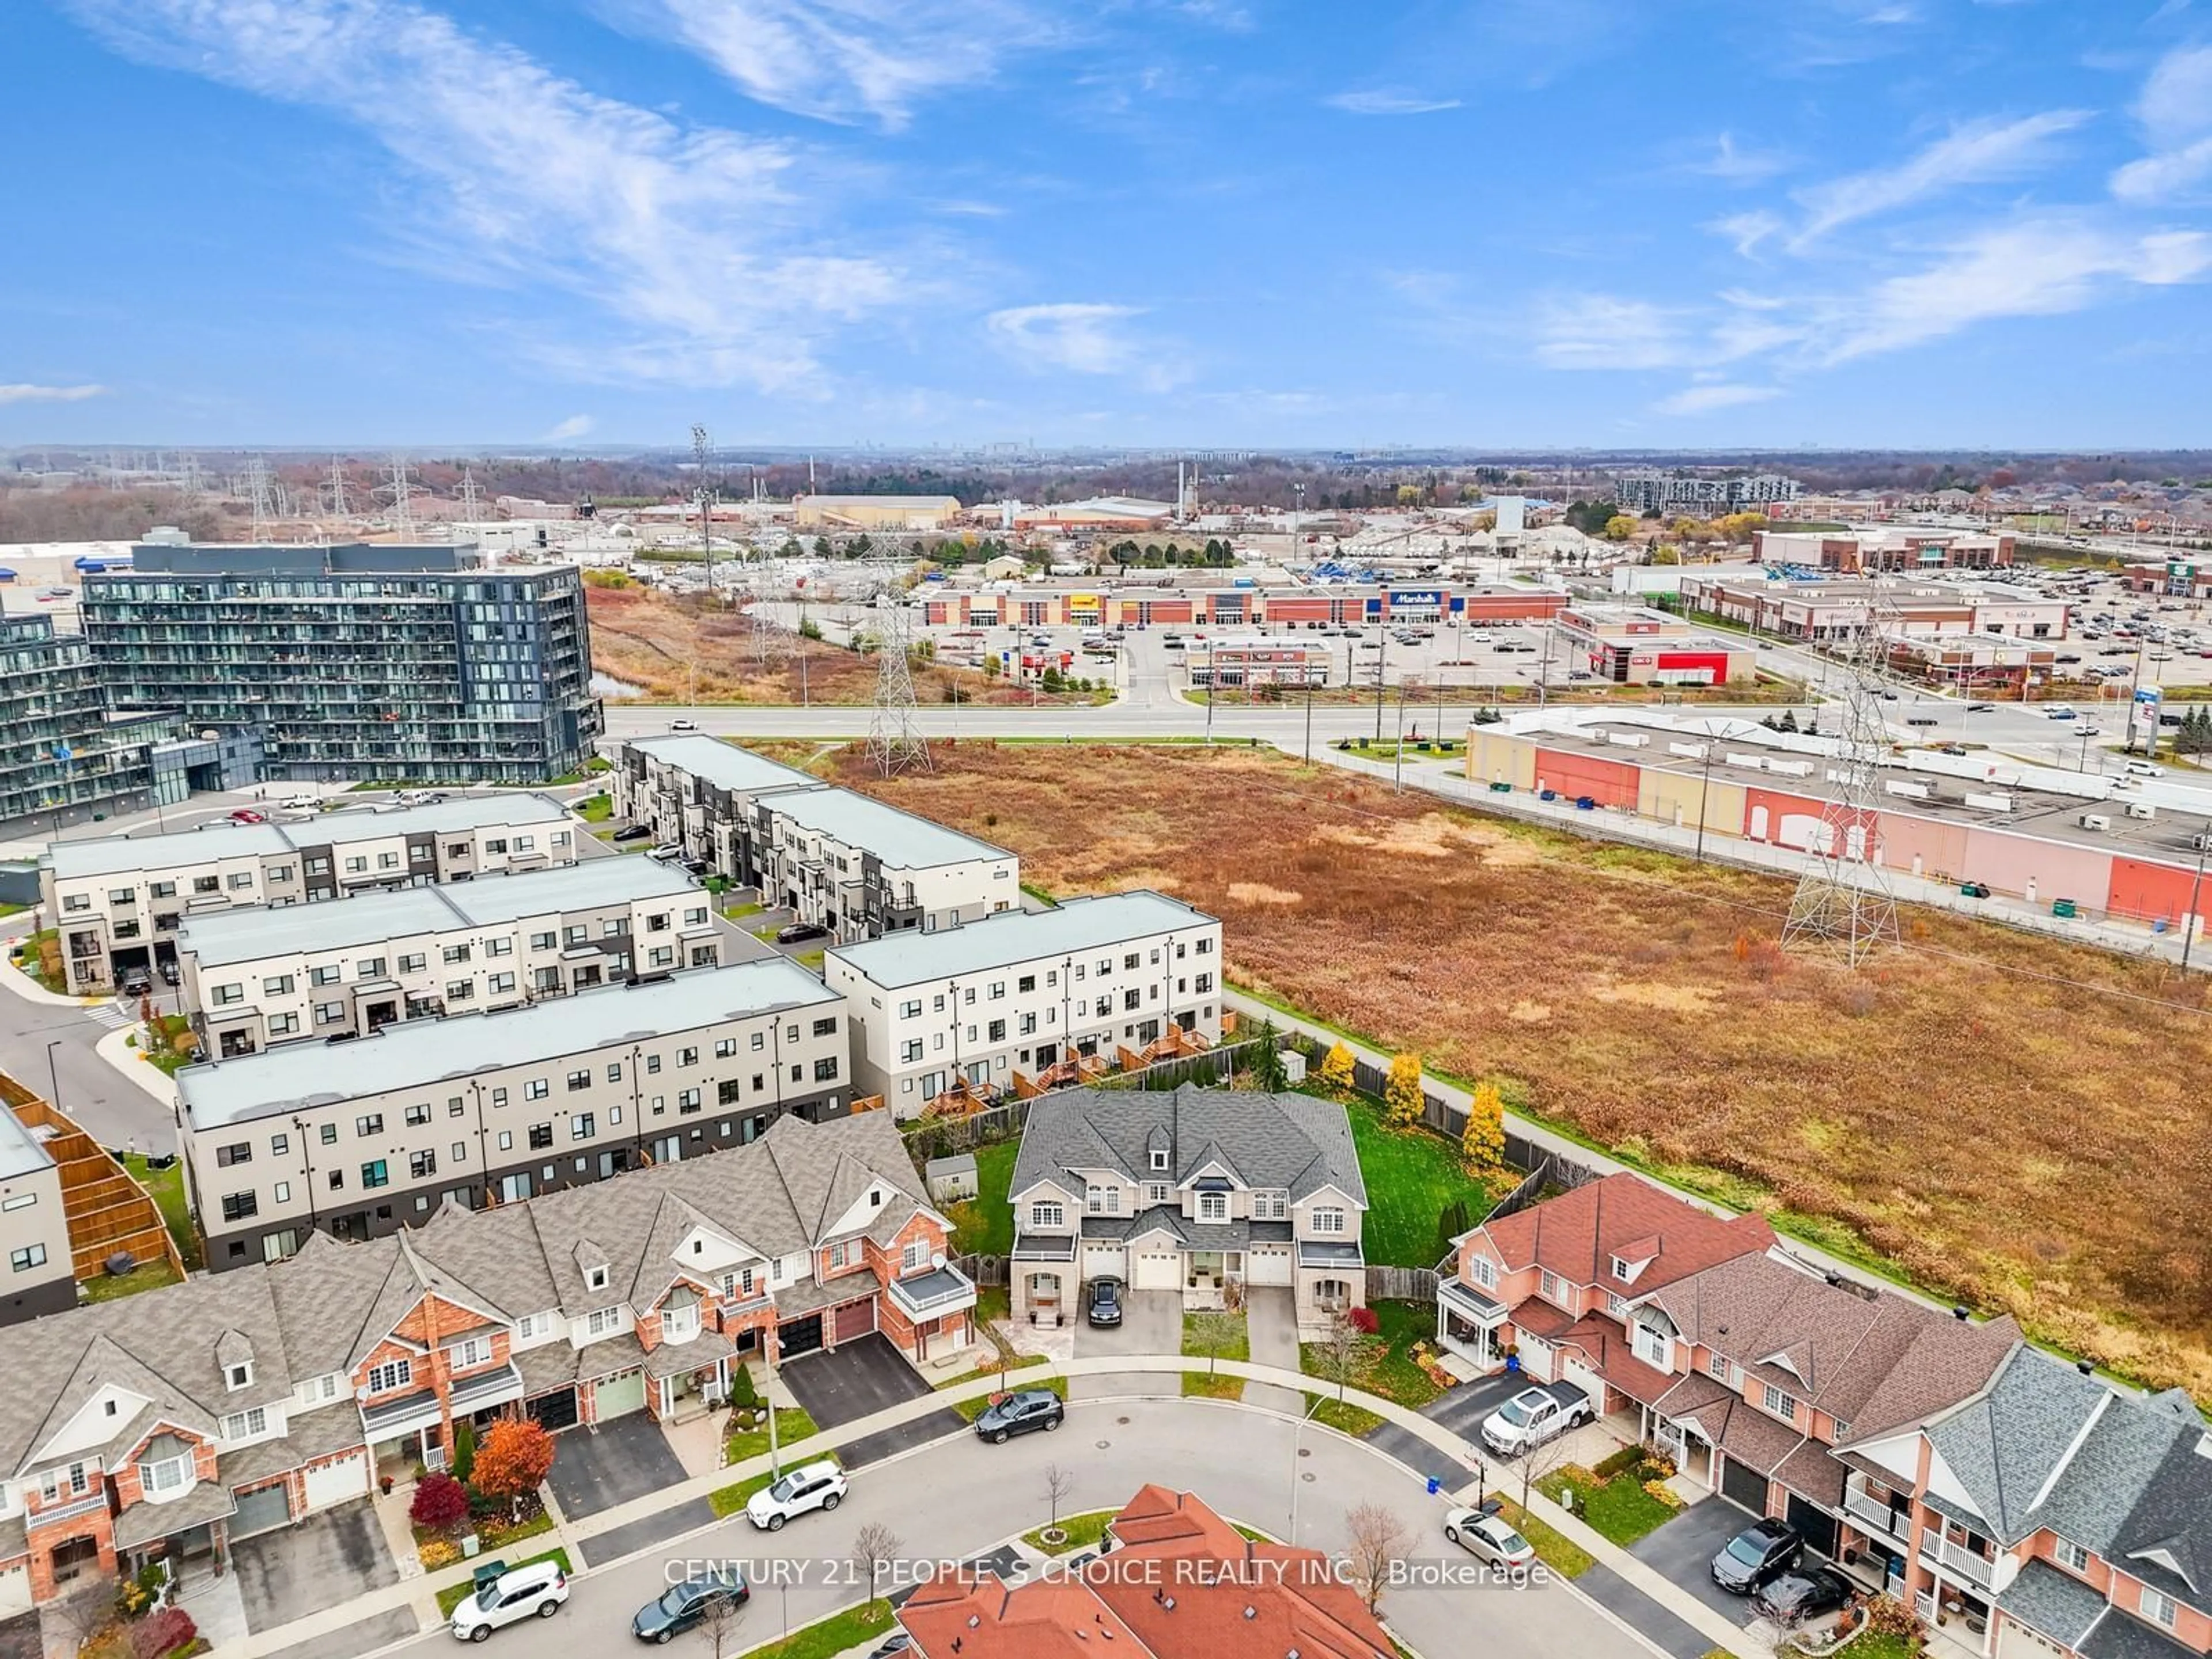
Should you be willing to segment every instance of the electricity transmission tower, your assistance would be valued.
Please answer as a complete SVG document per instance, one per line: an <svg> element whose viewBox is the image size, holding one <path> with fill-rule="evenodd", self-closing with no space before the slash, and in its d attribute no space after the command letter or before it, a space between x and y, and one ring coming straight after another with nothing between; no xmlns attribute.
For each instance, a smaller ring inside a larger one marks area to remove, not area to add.
<svg viewBox="0 0 2212 1659"><path fill-rule="evenodd" d="M328 508L331 517L342 520L349 516L348 481L343 463L334 458L330 468L326 487L328 493Z"/></svg>
<svg viewBox="0 0 2212 1659"><path fill-rule="evenodd" d="M482 489L473 477L472 468L465 467L463 477L457 488L464 520L474 521L481 515Z"/></svg>
<svg viewBox="0 0 2212 1659"><path fill-rule="evenodd" d="M909 664L910 634L905 599L886 565L874 603L878 671L868 744L869 757L885 777L910 770L930 771L932 763L927 740L920 729L916 697Z"/></svg>
<svg viewBox="0 0 2212 1659"><path fill-rule="evenodd" d="M1881 858L1879 767L1891 743L1878 674L1887 665L1887 637L1876 596L1869 594L1867 616L1848 653L1844 697L1835 709L1837 748L1829 777L1832 786L1782 933L1783 947L1828 957L1853 969L1899 939L1895 894Z"/></svg>
<svg viewBox="0 0 2212 1659"><path fill-rule="evenodd" d="M256 454L246 461L245 483L252 515L251 539L255 543L267 543L274 540L274 521L276 515L276 501L272 478L264 459Z"/></svg>
<svg viewBox="0 0 2212 1659"><path fill-rule="evenodd" d="M417 492L410 477L408 466L403 456L396 453L392 457L386 476L388 482L376 493L391 496L391 508L388 521L391 529L404 535L411 532L415 526L410 502Z"/></svg>

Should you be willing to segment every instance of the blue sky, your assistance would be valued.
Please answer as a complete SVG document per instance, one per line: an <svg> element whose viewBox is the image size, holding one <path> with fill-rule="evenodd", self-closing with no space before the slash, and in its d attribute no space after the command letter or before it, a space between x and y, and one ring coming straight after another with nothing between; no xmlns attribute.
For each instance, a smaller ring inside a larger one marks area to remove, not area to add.
<svg viewBox="0 0 2212 1659"><path fill-rule="evenodd" d="M0 443L680 443L695 419L727 444L1643 445L2172 446L2212 441L2212 0L18 0L0 68L0 150L12 158L11 249L0 262Z"/></svg>

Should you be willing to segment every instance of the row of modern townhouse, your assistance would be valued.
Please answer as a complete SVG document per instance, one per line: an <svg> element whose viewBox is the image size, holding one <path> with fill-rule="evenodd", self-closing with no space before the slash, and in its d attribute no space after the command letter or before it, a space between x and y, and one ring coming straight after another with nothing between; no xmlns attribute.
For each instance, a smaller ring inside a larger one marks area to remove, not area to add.
<svg viewBox="0 0 2212 1659"><path fill-rule="evenodd" d="M1686 1475L1753 1513L1786 1519L1817 1552L1998 1659L2058 1653L2088 1659L2177 1659L2212 1650L2212 1435L2185 1390L2144 1396L2120 1390L2030 1346L2008 1316L1984 1323L1814 1271L1788 1253L1756 1215L1724 1220L1630 1176L1619 1174L1480 1226L1459 1240L1457 1273L1439 1287L1438 1343L1489 1370L1510 1364L1535 1379L1576 1383L1632 1435L1666 1449Z"/></svg>
<svg viewBox="0 0 2212 1659"><path fill-rule="evenodd" d="M934 931L1020 908L1018 860L1011 853L708 736L673 735L624 743L612 774L614 811L738 885L757 890L763 902L791 909L801 922L822 927L841 943L908 930Z"/></svg>
<svg viewBox="0 0 2212 1659"><path fill-rule="evenodd" d="M445 1466L459 1425L521 1412L556 1430L641 1412L673 1421L727 1396L733 1367L757 1355L773 1363L879 1332L917 1363L963 1349L970 1340L975 1286L945 1260L947 1222L927 1203L889 1115L878 1112L817 1126L787 1117L751 1146L482 1212L447 1206L418 1228L368 1243L313 1237L293 1257L40 1319L9 1333L9 1389L0 1392L0 1615L52 1598L76 1577L131 1571L158 1557L184 1574L219 1568L232 1541L368 1495L378 1474Z"/></svg>
<svg viewBox="0 0 2212 1659"><path fill-rule="evenodd" d="M384 889L421 886L575 862L580 832L563 806L549 797L526 791L411 806L283 815L274 823L229 823L168 833L53 842L40 860L41 902L46 921L57 929L69 989L82 995L106 990L130 969L153 970L175 959L177 935L187 918L244 907L304 905Z"/></svg>

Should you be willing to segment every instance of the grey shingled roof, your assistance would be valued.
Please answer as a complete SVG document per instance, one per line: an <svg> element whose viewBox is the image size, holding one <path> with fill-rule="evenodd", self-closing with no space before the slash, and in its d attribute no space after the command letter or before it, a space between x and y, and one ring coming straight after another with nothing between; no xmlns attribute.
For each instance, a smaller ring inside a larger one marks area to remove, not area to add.
<svg viewBox="0 0 2212 1659"><path fill-rule="evenodd" d="M2030 1516L2039 1494L2094 1415L2113 1407L2118 1399L2103 1383L2045 1359L2021 1345L2014 1348L1984 1393L1928 1425L1925 1431L1935 1449L1969 1494L1996 1540L2009 1546L2038 1525Z"/></svg>
<svg viewBox="0 0 2212 1659"><path fill-rule="evenodd" d="M2068 1648L2075 1647L2106 1610L2106 1598L2099 1590L2041 1559L2031 1558L1996 1599L2000 1609Z"/></svg>
<svg viewBox="0 0 2212 1659"><path fill-rule="evenodd" d="M1366 1193L1345 1107L1311 1097L1201 1089L1187 1084L1172 1091L1077 1091L1041 1098L1031 1106L1011 1185L1015 1195L1047 1179L1079 1194L1082 1186L1067 1173L1075 1170L1109 1168L1130 1182L1182 1181L1214 1158L1233 1166L1250 1188L1286 1188L1293 1203L1333 1186L1359 1208L1366 1206ZM1148 1139L1158 1130L1170 1137L1170 1170L1152 1172L1146 1154Z"/></svg>
<svg viewBox="0 0 2212 1659"><path fill-rule="evenodd" d="M2192 1410L2191 1422L2170 1423L2171 1438L2165 1454L2114 1540L2114 1555L2124 1567L2163 1593L2203 1611L2212 1612L2212 1459L2202 1449L2206 1431ZM2143 1415L2154 1415L2155 1407L2145 1407Z"/></svg>
<svg viewBox="0 0 2212 1659"><path fill-rule="evenodd" d="M2185 1644L2140 1619L2112 1607L2077 1647L2084 1659L2203 1659L2197 1650Z"/></svg>

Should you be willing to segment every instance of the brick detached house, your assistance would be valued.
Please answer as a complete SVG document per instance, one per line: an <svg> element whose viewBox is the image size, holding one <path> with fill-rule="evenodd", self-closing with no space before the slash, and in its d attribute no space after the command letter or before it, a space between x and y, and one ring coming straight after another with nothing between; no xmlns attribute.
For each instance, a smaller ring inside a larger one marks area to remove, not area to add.
<svg viewBox="0 0 2212 1659"><path fill-rule="evenodd" d="M988 1571L951 1574L918 1589L899 1610L917 1659L1091 1659L1103 1652L1153 1659L1388 1659L1398 1650L1387 1632L1321 1551L1249 1540L1193 1494L1147 1485L1114 1517L1106 1534L1106 1556L1072 1576L1051 1576L1012 1589Z"/></svg>
<svg viewBox="0 0 2212 1659"><path fill-rule="evenodd" d="M1751 1512L1784 1518L1867 1585L1907 1602L1948 1641L1996 1659L2180 1659L2212 1651L2212 1436L2192 1400L2180 1389L2149 1397L2124 1393L2030 1347L2009 1316L1984 1322L1819 1273L1788 1254L1755 1216L1724 1222L1631 1176L1615 1176L1471 1231L1462 1242L1459 1273L1440 1288L1440 1340L1494 1369L1515 1332L1528 1370L1578 1382L1675 1460L1685 1474Z"/></svg>
<svg viewBox="0 0 2212 1659"><path fill-rule="evenodd" d="M727 1391L732 1365L757 1352L785 1359L879 1331L916 1362L961 1350L969 1342L974 1286L945 1261L946 1221L928 1205L889 1115L872 1113L818 1125L786 1117L753 1145L482 1212L447 1206L422 1227L361 1244L313 1234L295 1256L35 1321L9 1331L6 1389L0 1394L0 1613L49 1599L73 1577L111 1575L159 1556L183 1572L220 1567L229 1542L368 1493L375 1474L445 1466L459 1425L524 1412L556 1430L640 1411L666 1420L702 1410Z"/></svg>
<svg viewBox="0 0 2212 1659"><path fill-rule="evenodd" d="M1080 1285L1100 1277L1123 1279L1133 1290L1179 1290L1188 1308L1218 1308L1247 1287L1292 1287L1301 1329L1318 1332L1334 1310L1365 1303L1365 1267L1360 1234L1368 1200L1345 1107L1307 1096L1254 1094L1184 1085L1172 1091L1078 1091L1036 1099L1030 1108L1010 1188L1016 1232L1011 1267L1012 1316L1049 1324L1073 1316Z"/></svg>

